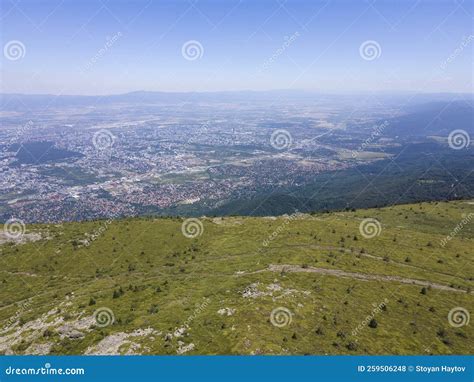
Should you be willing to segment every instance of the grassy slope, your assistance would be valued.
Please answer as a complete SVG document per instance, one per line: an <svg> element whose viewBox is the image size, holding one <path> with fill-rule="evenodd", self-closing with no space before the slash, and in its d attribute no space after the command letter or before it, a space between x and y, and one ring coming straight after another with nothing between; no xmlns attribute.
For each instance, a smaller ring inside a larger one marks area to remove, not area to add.
<svg viewBox="0 0 474 382"><path fill-rule="evenodd" d="M472 354L473 324L457 328L449 325L447 314L453 307L462 307L474 313L474 295L465 292L474 286L474 231L472 221L442 249L439 242L455 228L466 214L474 213L474 203L457 201L446 203L426 203L352 212L306 215L293 219L243 218L203 219L204 231L198 239L190 239L182 236L180 219L130 219L111 222L92 222L29 226L27 231L41 231L51 239L18 245L6 244L1 245L0 296L0 329L18 318L23 325L50 311L41 328L19 331L18 324L0 333L0 352L27 353L39 344L50 344L49 352L59 354L75 354L83 352L111 334L151 327L162 334L133 337L138 353L175 354L178 348L193 343L195 347L186 354L248 354L252 353L301 354ZM315 273L250 272L266 269L271 264L294 264L307 270L313 267L336 269L366 274L395 275L442 284L463 290L459 292L428 289L426 294L421 294L421 287L390 281L365 281ZM104 328L81 329L85 336L79 339L61 338L53 319L63 319L72 326L80 317L89 317L100 307L111 308L116 322ZM381 235L371 239L362 238L358 225L366 217L377 218L382 224ZM293 313L291 323L281 328L271 325L270 314L277 307L285 307ZM353 332L378 305L388 299L387 310L375 314L378 327L372 329L363 323L357 335ZM267 294L254 298L244 298L241 293L253 283L259 283L256 288ZM183 337L166 339L166 335L183 326L188 319L189 327ZM88 246L73 246L92 232L103 232ZM18 333L3 351L1 336ZM216 312L222 308L236 309L232 316L221 315ZM273 232L279 232L267 247L262 244ZM113 299L113 292L121 287L125 293ZM28 307L19 307L17 302L29 298ZM121 353L130 348L130 343L121 346ZM92 296L96 305L89 305Z"/></svg>

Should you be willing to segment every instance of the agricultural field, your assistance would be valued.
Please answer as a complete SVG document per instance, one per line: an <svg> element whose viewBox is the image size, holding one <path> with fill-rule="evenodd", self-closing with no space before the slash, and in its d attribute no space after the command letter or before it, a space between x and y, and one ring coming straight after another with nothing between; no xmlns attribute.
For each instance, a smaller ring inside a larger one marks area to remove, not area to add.
<svg viewBox="0 0 474 382"><path fill-rule="evenodd" d="M0 354L387 354L469 354L473 352L474 326L468 321L474 309L474 201L458 201L411 204L375 209L266 217L136 218L56 224L39 224L11 227L0 238Z"/></svg>

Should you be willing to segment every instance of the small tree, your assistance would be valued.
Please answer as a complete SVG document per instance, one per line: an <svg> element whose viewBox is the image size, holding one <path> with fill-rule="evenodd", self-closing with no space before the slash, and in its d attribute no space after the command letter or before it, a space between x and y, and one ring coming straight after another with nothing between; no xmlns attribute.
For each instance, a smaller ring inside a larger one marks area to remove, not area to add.
<svg viewBox="0 0 474 382"><path fill-rule="evenodd" d="M351 341L351 342L348 343L346 347L347 347L348 350L353 351L357 350L358 346L356 343Z"/></svg>
<svg viewBox="0 0 474 382"><path fill-rule="evenodd" d="M377 328L378 324L376 320L373 318L372 318L369 323L368 326L371 328Z"/></svg>

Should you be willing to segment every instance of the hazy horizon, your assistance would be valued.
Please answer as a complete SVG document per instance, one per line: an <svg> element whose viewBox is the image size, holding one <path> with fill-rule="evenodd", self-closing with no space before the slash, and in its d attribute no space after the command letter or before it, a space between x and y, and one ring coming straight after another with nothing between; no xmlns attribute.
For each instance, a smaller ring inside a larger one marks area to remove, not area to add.
<svg viewBox="0 0 474 382"><path fill-rule="evenodd" d="M7 92L0 92L0 96L27 96L78 97L105 97L120 96L141 93L172 94L216 94L223 93L227 94L238 93L298 93L310 95L331 95L338 96L365 95L369 94L392 95L407 95L411 94L426 95L445 95L470 96L474 96L474 91L470 92L444 91L427 91L405 90L378 90L374 91L366 90L340 91L336 91L313 89L263 89L259 90L249 89L211 90L207 91L205 90L177 91L155 90L149 90L137 89L124 92L95 94L82 94L64 93L60 94L50 93L29 93Z"/></svg>

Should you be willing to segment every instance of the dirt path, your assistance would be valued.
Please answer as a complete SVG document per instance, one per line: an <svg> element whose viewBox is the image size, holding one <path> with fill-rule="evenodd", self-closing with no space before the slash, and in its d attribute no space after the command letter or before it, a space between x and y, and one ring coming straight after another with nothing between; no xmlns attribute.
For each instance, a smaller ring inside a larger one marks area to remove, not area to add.
<svg viewBox="0 0 474 382"><path fill-rule="evenodd" d="M266 272L297 272L314 273L361 280L366 281L379 281L396 282L405 284L423 286L446 291L462 293L466 293L466 291L462 289L458 289L447 286L431 282L401 277L399 276L394 276L349 272L337 269L333 269L310 267L303 268L303 267L296 265L278 265L270 264L268 268L248 273L247 274Z"/></svg>
<svg viewBox="0 0 474 382"><path fill-rule="evenodd" d="M457 278L465 281L465 278L458 275L444 272L442 272L427 268L391 259L386 259L382 257L367 253L361 253L359 249L352 250L344 247L327 246L323 246L314 244L300 245L302 244L291 244L293 245L288 245L276 247L283 249L289 247L311 248L315 249L324 250L343 252L344 254L355 255L379 261L382 261L399 266L436 274L446 276Z"/></svg>
<svg viewBox="0 0 474 382"><path fill-rule="evenodd" d="M0 272L9 274L10 275L17 276L17 275L21 276L38 277L38 275L33 273L25 272L15 272L0 270Z"/></svg>

